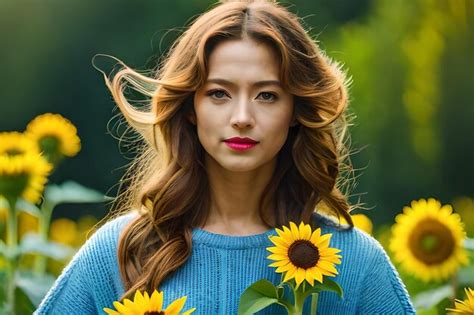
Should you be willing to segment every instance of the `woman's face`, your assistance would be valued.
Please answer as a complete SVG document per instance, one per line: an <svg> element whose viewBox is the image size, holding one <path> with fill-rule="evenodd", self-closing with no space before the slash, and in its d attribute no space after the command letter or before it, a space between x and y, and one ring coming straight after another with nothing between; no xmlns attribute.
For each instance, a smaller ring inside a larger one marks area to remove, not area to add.
<svg viewBox="0 0 474 315"><path fill-rule="evenodd" d="M207 162L215 162L229 171L242 172L254 170L274 160L287 138L289 128L293 118L293 96L282 88L279 81L279 62L276 53L267 44L248 39L223 41L216 46L209 57L209 73L206 83L196 91L194 98L194 105L198 137L207 154ZM255 144L237 143L248 140Z"/></svg>

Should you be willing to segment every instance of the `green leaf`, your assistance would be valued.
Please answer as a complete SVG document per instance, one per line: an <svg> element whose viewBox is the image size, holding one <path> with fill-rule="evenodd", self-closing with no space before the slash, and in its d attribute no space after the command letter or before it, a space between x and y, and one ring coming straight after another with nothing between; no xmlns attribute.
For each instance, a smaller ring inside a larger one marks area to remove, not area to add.
<svg viewBox="0 0 474 315"><path fill-rule="evenodd" d="M103 202L109 199L101 193L95 190L88 188L77 183L73 181L67 181L60 185L51 184L46 187L45 192L45 198L50 204L55 205L63 203L86 203Z"/></svg>
<svg viewBox="0 0 474 315"><path fill-rule="evenodd" d="M460 268L457 274L457 280L459 284L459 285L468 286L472 286L474 283L474 265L469 265L471 266L467 266Z"/></svg>
<svg viewBox="0 0 474 315"><path fill-rule="evenodd" d="M464 240L464 246L465 248L470 250L474 250L474 239L472 238L468 238Z"/></svg>
<svg viewBox="0 0 474 315"><path fill-rule="evenodd" d="M48 257L52 258L56 260L63 260L69 258L74 254L76 250L69 246L55 242L47 241L42 240L39 234L31 233L26 233L23 237L19 246L21 254L41 254Z"/></svg>
<svg viewBox="0 0 474 315"><path fill-rule="evenodd" d="M32 314L36 308L33 304L28 296L21 288L17 287L16 286L15 293L15 314L19 315L28 314ZM34 291L35 287L33 287L29 290Z"/></svg>
<svg viewBox="0 0 474 315"><path fill-rule="evenodd" d="M453 295L453 290L451 285L447 284L430 290L424 291L420 293L413 298L413 302L414 306L417 310L420 309L430 309L436 305L444 299Z"/></svg>
<svg viewBox="0 0 474 315"><path fill-rule="evenodd" d="M278 302L278 297L277 290L273 284L269 281L265 279L260 279L262 280L257 281L251 285L245 290L241 296L239 305L238 314L241 315L253 314L269 306L270 305Z"/></svg>
<svg viewBox="0 0 474 315"><path fill-rule="evenodd" d="M17 203L16 208L20 211L30 214L36 217L40 217L41 215L41 210L33 204L30 203L23 199L19 199Z"/></svg>
<svg viewBox="0 0 474 315"><path fill-rule="evenodd" d="M18 247L10 247L6 246L3 242L1 243L0 244L0 254L8 260L12 260L11 261L17 258L21 253Z"/></svg>
<svg viewBox="0 0 474 315"><path fill-rule="evenodd" d="M283 298L284 292L284 287L282 286L277 286L277 296L279 299Z"/></svg>
<svg viewBox="0 0 474 315"><path fill-rule="evenodd" d="M36 309L43 298L54 283L55 279L52 275L45 275L37 276L30 272L25 272L20 274L16 281L17 286L21 289L31 302Z"/></svg>
<svg viewBox="0 0 474 315"><path fill-rule="evenodd" d="M4 208L8 209L9 207L9 205L6 199L2 197L1 199L0 197L0 208Z"/></svg>
<svg viewBox="0 0 474 315"><path fill-rule="evenodd" d="M0 301L0 314L7 314L9 310L5 301Z"/></svg>
<svg viewBox="0 0 474 315"><path fill-rule="evenodd" d="M420 310L416 310L416 314L419 315L437 315L439 314L437 308L433 307L432 309L426 310L422 309Z"/></svg>
<svg viewBox="0 0 474 315"><path fill-rule="evenodd" d="M323 283L315 282L314 286L311 287L309 284L306 288L304 298L313 293L319 293L322 291L328 291L333 292L339 295L342 300L343 298L343 291L339 284L332 280L325 277L323 280Z"/></svg>
<svg viewBox="0 0 474 315"><path fill-rule="evenodd" d="M6 279L6 270L4 269L0 269L0 283L2 283L2 289L0 289L0 306L4 304L5 304L6 296L5 298L6 289L5 291ZM4 313L0 311L0 314L4 314ZM0 309L1 311L1 306Z"/></svg>

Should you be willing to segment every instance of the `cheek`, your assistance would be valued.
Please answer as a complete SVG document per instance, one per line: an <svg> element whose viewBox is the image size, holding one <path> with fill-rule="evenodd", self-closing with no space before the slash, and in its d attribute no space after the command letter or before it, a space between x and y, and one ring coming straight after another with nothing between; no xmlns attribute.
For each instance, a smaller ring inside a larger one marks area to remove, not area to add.
<svg viewBox="0 0 474 315"><path fill-rule="evenodd" d="M273 130L273 133L279 135L283 137L286 137L286 135L290 126L293 114L293 107L289 107L291 108L286 108L280 112L273 115L273 118L269 127Z"/></svg>
<svg viewBox="0 0 474 315"><path fill-rule="evenodd" d="M204 104L199 104L201 105L195 107L196 119L196 125L197 129L198 137L203 146L206 146L213 137L216 137L217 134L216 131L218 128L218 123L216 119L216 114L214 110L213 112L211 107Z"/></svg>
<svg viewBox="0 0 474 315"><path fill-rule="evenodd" d="M280 151L284 144L287 139L291 121L292 113L284 112L274 116L272 120L266 120L266 123L262 130L264 130L265 134L266 144L262 149L266 150L268 154L273 155Z"/></svg>

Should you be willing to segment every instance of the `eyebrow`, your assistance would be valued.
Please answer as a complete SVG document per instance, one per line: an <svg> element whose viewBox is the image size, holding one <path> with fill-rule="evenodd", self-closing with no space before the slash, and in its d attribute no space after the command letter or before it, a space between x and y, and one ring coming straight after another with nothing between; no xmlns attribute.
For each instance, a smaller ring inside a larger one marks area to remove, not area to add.
<svg viewBox="0 0 474 315"><path fill-rule="evenodd" d="M253 82L252 86L259 87L271 85L276 85L280 87L282 87L282 85L280 81L278 80L261 80L263 81L259 81ZM215 83L223 85L236 86L236 84L230 81L224 79L218 78L211 78L206 81L206 83Z"/></svg>

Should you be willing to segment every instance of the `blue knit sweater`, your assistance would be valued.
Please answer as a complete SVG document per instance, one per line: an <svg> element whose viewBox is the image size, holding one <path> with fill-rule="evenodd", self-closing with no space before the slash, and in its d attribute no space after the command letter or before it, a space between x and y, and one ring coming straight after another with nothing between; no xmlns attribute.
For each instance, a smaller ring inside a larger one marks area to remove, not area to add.
<svg viewBox="0 0 474 315"><path fill-rule="evenodd" d="M266 258L270 253L265 249L273 245L267 237L276 234L274 229L261 234L246 236L234 236L218 234L195 228L192 233L192 253L187 262L163 282L159 289L164 291L164 306L185 295L188 297L183 311L193 307L197 308L193 314L220 315L236 314L241 293L252 283L264 277L277 285L281 279L281 274L274 273L275 268L267 266L272 262ZM337 228L332 221L320 215L315 214L314 218L319 221L323 233L332 233L330 247L341 248L342 263L336 266L340 274L333 278L344 289L344 299L331 292L321 292L318 301L318 314L415 314L407 292L386 253L377 240L356 228L347 231ZM97 230L76 254L60 275L34 314L104 314L103 307L113 308L112 303L120 298L124 291L120 276L116 255L120 231L137 214L126 214L110 221ZM283 307L275 304L256 314L287 314ZM310 297L305 301L304 314L310 314Z"/></svg>

